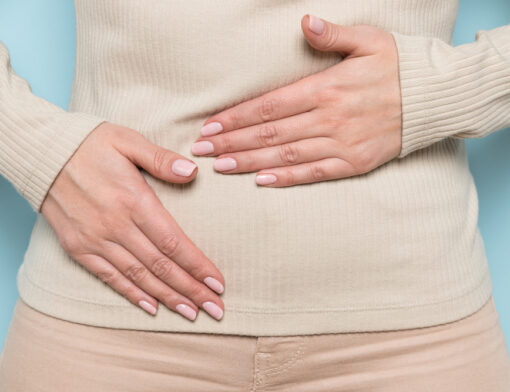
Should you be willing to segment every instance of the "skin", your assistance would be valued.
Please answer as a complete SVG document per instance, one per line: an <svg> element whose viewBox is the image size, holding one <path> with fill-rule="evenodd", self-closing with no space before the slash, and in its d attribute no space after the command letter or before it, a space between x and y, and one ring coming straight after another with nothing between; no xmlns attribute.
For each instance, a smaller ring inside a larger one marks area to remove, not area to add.
<svg viewBox="0 0 510 392"><path fill-rule="evenodd" d="M257 171L276 175L276 182L267 186L280 187L342 178L365 173L398 156L401 149L401 106L397 50L392 35L374 26L339 26L323 20L323 31L318 35L310 29L310 15L305 15L301 21L302 30L310 45L318 50L339 52L344 60L327 69L211 116L203 125L218 121L224 129L213 136L202 136L196 141L210 141L215 151L203 155L233 158L238 166L223 173L228 174ZM191 182L197 174L196 168L188 175L177 175L171 171L175 160L191 161L176 153L153 144L135 130L105 122L88 135L58 175L42 205L41 212L55 231L62 246L73 259L136 305L143 299L157 309L158 301L175 312L178 304L186 304L196 312L208 301L216 304L224 312L224 304L215 291L203 282L205 277L212 277L225 286L223 275L182 230L161 203L140 172L139 168L164 181L179 183Z"/></svg>
<svg viewBox="0 0 510 392"><path fill-rule="evenodd" d="M224 304L217 294L202 282L209 275L225 285L223 275L193 242L185 234L159 200L138 169L142 168L155 177L174 183L185 183L193 180L198 172L196 167L188 178L172 173L172 164L177 159L189 160L181 155L154 145L135 130L104 122L90 133L58 175L42 205L42 213L55 231L62 246L72 258L135 304L143 300L158 308L158 300L173 311L179 303L188 304L198 315L198 306L209 300L224 310Z"/></svg>
<svg viewBox="0 0 510 392"><path fill-rule="evenodd" d="M279 187L337 179L366 173L398 156L401 149L401 102L398 66L398 53L392 34L376 27L364 25L350 27L337 25L324 21L324 31L319 35L310 30L310 16L305 15L301 22L303 33L311 46L321 51L334 51L342 54L343 60L333 66L251 100L240 103L207 119L204 125L218 121L224 129L214 136L200 136L195 142L210 141L215 150L202 156L217 156L217 160L224 158L233 158L237 165L234 169L218 171L227 174L257 171L257 175L270 173L276 176L276 182L265 186Z"/></svg>

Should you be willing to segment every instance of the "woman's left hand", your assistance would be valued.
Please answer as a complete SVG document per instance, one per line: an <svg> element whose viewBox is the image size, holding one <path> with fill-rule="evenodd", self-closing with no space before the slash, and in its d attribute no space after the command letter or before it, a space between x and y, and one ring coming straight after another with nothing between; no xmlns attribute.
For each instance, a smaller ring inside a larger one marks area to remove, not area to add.
<svg viewBox="0 0 510 392"><path fill-rule="evenodd" d="M342 55L343 60L329 68L230 108L215 115L206 121L201 131L202 135L191 147L194 155L218 156L214 164L215 169L226 174L258 171L256 179L257 184L278 187L336 179L362 174L374 169L399 155L401 148L401 103L397 49L391 34L375 26L361 25L349 27L336 25L306 14L300 22L305 36L312 47L324 51L336 51Z"/></svg>

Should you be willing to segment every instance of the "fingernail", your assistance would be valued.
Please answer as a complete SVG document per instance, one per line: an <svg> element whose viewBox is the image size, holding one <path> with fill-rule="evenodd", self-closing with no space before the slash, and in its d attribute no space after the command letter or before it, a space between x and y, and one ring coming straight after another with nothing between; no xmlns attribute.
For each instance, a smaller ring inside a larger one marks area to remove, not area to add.
<svg viewBox="0 0 510 392"><path fill-rule="evenodd" d="M213 317L218 320L220 320L221 319L223 315L223 311L215 304L213 302L207 301L202 304L202 307Z"/></svg>
<svg viewBox="0 0 510 392"><path fill-rule="evenodd" d="M196 313L192 308L187 305L183 304L179 304L176 306L176 310L181 314L187 318L193 321L196 317Z"/></svg>
<svg viewBox="0 0 510 392"><path fill-rule="evenodd" d="M218 158L220 159L216 159L213 165L213 166L216 170L223 171L235 169L237 165L236 161L232 158Z"/></svg>
<svg viewBox="0 0 510 392"><path fill-rule="evenodd" d="M210 277L207 277L204 279L204 283L208 286L215 291L220 294L224 291L224 287L223 286L219 281L214 278Z"/></svg>
<svg viewBox="0 0 510 392"><path fill-rule="evenodd" d="M271 174L260 174L256 176L256 183L261 185L265 185L270 184L276 182L277 178L275 175Z"/></svg>
<svg viewBox="0 0 510 392"><path fill-rule="evenodd" d="M197 165L190 161L182 159L176 159L172 165L172 171L176 174L182 176L189 176L197 166Z"/></svg>
<svg viewBox="0 0 510 392"><path fill-rule="evenodd" d="M324 22L320 19L312 15L309 15L309 29L314 33L319 35L323 33L325 25Z"/></svg>
<svg viewBox="0 0 510 392"><path fill-rule="evenodd" d="M208 141L199 141L201 142L196 142L192 144L192 146L191 150L193 154L201 155L210 153L214 151L214 147L212 143Z"/></svg>
<svg viewBox="0 0 510 392"><path fill-rule="evenodd" d="M157 309L151 304L146 301L142 300L140 300L138 304L140 307L149 313L153 315L155 315L157 311Z"/></svg>
<svg viewBox="0 0 510 392"><path fill-rule="evenodd" d="M218 122L211 122L201 128L201 134L204 136L209 136L214 135L222 131L223 129L222 124Z"/></svg>

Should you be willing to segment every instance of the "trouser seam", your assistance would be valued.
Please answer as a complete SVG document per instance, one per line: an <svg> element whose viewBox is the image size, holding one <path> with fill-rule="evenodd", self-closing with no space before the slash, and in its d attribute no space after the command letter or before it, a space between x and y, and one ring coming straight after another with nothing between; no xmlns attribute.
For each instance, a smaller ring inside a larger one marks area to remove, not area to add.
<svg viewBox="0 0 510 392"><path fill-rule="evenodd" d="M259 356L258 354L260 341L259 343L260 338L256 336L256 345L253 362L252 383L251 389L250 392L256 392L257 390L257 378L259 367L258 360Z"/></svg>

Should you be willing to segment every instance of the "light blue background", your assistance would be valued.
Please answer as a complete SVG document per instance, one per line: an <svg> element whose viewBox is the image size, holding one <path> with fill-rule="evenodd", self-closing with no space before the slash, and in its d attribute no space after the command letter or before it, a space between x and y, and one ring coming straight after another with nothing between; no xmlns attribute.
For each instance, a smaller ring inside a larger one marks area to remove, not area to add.
<svg viewBox="0 0 510 392"><path fill-rule="evenodd" d="M11 64L18 74L29 81L34 93L66 109L70 93L73 75L75 47L75 19L73 2L69 0L0 0L0 40L6 44L11 54ZM503 130L481 139L467 141L470 167L474 175L480 198L480 218L479 223L486 247L494 289L493 294L507 341L508 348L510 341L510 240L510 130ZM2 348L17 297L16 274L22 260L36 216L27 203L4 178L0 176L0 343ZM456 45L473 41L476 30L493 28L510 23L510 2L506 0L461 0L458 20L454 38Z"/></svg>

